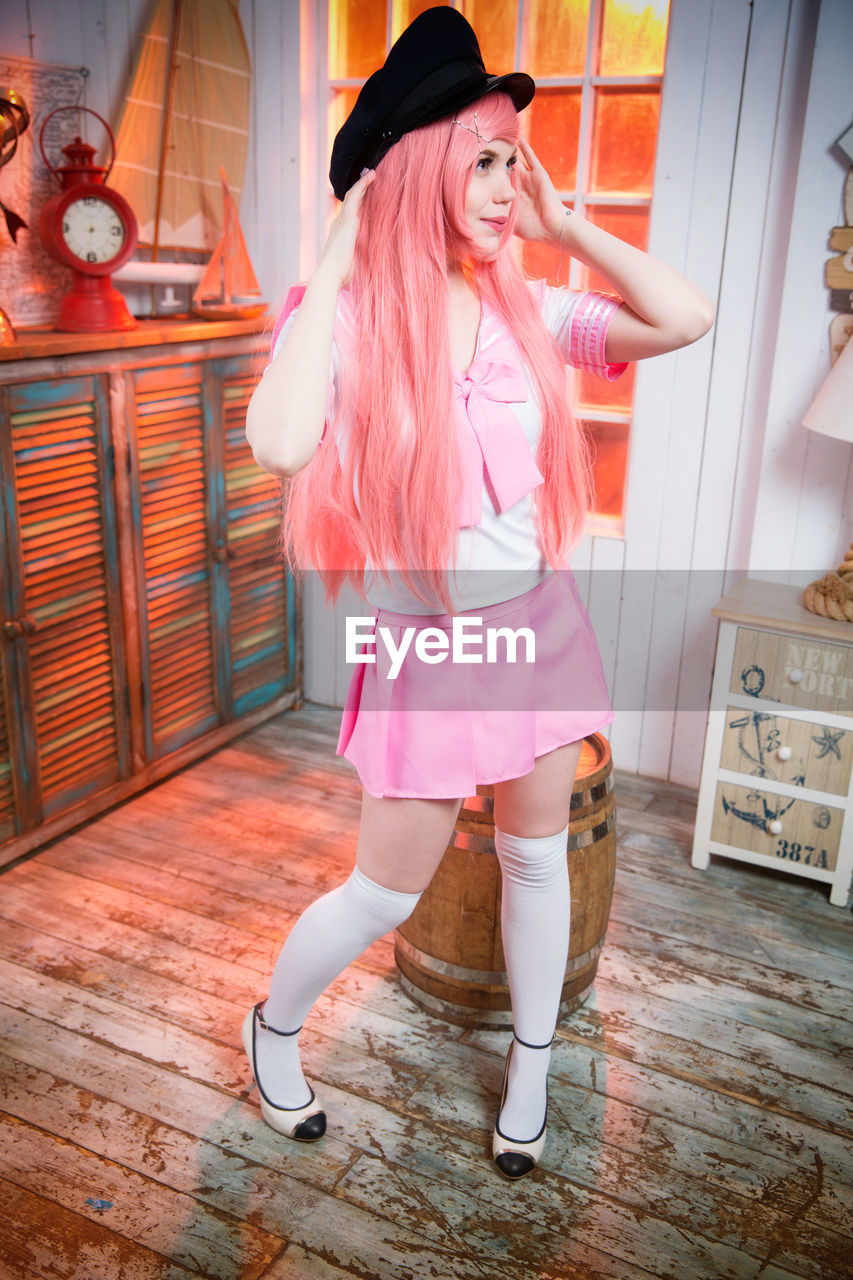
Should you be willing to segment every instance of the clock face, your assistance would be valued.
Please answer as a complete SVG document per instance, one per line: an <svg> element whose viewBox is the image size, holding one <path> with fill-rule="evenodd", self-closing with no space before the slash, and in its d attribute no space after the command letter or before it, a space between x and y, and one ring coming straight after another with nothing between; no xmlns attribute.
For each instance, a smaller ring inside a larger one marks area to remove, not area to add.
<svg viewBox="0 0 853 1280"><path fill-rule="evenodd" d="M126 231L123 221L115 208L104 199L93 196L85 196L68 205L62 219L62 238L69 252L82 262L93 264L107 263L119 255L125 243Z"/></svg>

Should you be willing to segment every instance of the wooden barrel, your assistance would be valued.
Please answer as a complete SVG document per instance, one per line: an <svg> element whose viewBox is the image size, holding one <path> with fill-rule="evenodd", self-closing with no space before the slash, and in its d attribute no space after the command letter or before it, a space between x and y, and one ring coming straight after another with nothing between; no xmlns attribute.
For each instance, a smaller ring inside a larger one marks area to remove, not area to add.
<svg viewBox="0 0 853 1280"><path fill-rule="evenodd" d="M494 845L493 786L483 786L462 805L453 838L432 881L411 917L396 931L395 952L401 985L417 1003L451 1022L471 1027L508 1027L512 1025L510 997L500 930L501 876ZM561 1017L582 1005L591 989L607 927L615 874L615 817L611 755L608 741L598 733L584 739L572 796L567 851L571 893L571 922L569 952L560 1008Z"/></svg>

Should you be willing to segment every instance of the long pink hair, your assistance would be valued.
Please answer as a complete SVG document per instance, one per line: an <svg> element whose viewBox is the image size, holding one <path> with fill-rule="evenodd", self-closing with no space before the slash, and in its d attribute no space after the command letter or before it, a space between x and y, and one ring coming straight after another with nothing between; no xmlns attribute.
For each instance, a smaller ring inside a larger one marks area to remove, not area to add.
<svg viewBox="0 0 853 1280"><path fill-rule="evenodd" d="M460 475L452 406L452 378L448 330L447 259L464 262L483 301L496 309L508 324L527 364L543 417L536 461L545 482L533 492L539 542L547 562L559 568L580 537L591 491L588 444L568 408L565 369L536 303L510 253L500 250L485 258L469 236L464 211L466 192L480 153L474 123L484 139L518 140L518 119L510 98L495 92L456 114L472 131L444 119L404 135L376 166L376 177L363 199L352 281L342 306L354 330L345 346L338 411L312 461L288 482L285 501L284 542L292 566L311 564L321 573L329 599L334 599L347 578L361 591L364 567L396 571L419 599L452 612L446 572L455 562ZM513 204L501 247L511 238L516 212ZM344 432L341 454L334 444L339 430Z"/></svg>

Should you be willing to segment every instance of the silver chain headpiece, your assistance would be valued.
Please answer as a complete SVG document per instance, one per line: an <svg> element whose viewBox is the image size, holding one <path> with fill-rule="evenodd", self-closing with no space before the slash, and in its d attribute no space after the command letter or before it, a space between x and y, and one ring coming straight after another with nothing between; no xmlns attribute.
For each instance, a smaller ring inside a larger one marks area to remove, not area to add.
<svg viewBox="0 0 853 1280"><path fill-rule="evenodd" d="M484 150L490 139L484 139L479 130L476 111L474 114L474 127L472 128L455 117L451 123L455 124L476 136L480 150Z"/></svg>

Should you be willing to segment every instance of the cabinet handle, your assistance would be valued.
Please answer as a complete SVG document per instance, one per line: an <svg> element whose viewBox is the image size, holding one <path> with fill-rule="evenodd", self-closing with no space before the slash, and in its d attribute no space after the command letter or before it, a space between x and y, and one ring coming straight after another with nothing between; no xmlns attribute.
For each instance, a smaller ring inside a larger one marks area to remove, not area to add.
<svg viewBox="0 0 853 1280"><path fill-rule="evenodd" d="M780 746L777 751L777 757L779 760L786 761L790 759L792 755L792 749L788 746Z"/></svg>
<svg viewBox="0 0 853 1280"><path fill-rule="evenodd" d="M31 635L37 630L37 624L35 619L30 615L25 615L20 619L15 619L7 621L3 624L3 632L6 637L11 640L19 638L23 635Z"/></svg>
<svg viewBox="0 0 853 1280"><path fill-rule="evenodd" d="M777 819L775 819L766 823L766 828L769 834L778 835L782 833L783 825L781 821Z"/></svg>
<svg viewBox="0 0 853 1280"><path fill-rule="evenodd" d="M791 683L796 684L800 683L803 678L803 671L798 668L793 668L789 673L789 679Z"/></svg>
<svg viewBox="0 0 853 1280"><path fill-rule="evenodd" d="M213 556L216 561L222 563L227 557L227 551L225 547L219 546L213 550Z"/></svg>

